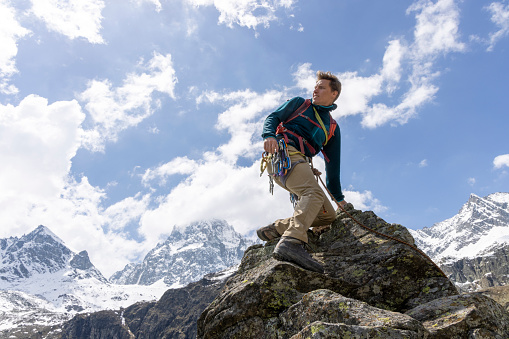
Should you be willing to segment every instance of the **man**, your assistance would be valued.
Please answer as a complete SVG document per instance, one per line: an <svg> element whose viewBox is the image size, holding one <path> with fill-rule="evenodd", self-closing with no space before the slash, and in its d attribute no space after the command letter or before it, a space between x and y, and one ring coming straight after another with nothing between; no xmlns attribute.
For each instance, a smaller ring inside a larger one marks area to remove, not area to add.
<svg viewBox="0 0 509 339"><path fill-rule="evenodd" d="M322 273L324 272L323 266L311 257L304 247L308 243L307 230L311 227L331 224L336 218L335 210L319 185L308 162L306 157L313 157L321 150L326 160L326 183L327 187L338 203L343 207L346 203L341 189L340 178L340 148L341 144L339 127L329 114L338 106L334 104L341 91L341 83L332 73L318 71L317 79L311 102L299 97L289 100L266 118L262 135L264 139L264 149L267 154L274 154L278 149L278 143L282 138L286 141L291 161L291 166L283 176L272 173L271 165L267 167L270 174L278 184L298 197L298 201L295 207L292 217L277 220L273 223L257 230L258 237L266 242L281 236L273 255L278 260L293 262L304 268Z"/></svg>

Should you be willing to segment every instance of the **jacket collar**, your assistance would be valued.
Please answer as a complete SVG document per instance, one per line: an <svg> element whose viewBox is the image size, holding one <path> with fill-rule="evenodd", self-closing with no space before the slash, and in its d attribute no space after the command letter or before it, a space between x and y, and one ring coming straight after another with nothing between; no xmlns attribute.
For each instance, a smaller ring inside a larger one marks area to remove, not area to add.
<svg viewBox="0 0 509 339"><path fill-rule="evenodd" d="M333 104L329 106L315 105L311 98L311 101L312 105L318 109L324 110L328 112L335 110L337 107L337 106L334 102Z"/></svg>

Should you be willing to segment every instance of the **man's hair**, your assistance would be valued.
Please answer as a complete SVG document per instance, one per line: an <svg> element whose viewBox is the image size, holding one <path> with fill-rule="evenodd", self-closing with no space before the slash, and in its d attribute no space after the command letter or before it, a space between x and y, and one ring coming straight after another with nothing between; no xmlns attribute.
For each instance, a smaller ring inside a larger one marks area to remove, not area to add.
<svg viewBox="0 0 509 339"><path fill-rule="evenodd" d="M341 92L341 83L336 76L329 72L318 71L316 74L317 78L316 81L323 80L330 80L329 84L332 91L336 91L339 93L338 94L334 100L335 102L339 96Z"/></svg>

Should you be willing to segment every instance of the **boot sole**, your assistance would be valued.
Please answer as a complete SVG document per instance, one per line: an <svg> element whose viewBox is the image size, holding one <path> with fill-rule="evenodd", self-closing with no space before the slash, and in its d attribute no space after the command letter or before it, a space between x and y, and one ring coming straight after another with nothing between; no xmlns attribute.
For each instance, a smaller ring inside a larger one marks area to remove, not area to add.
<svg viewBox="0 0 509 339"><path fill-rule="evenodd" d="M306 270L309 270L315 272L324 274L324 269L320 270L302 266L302 265L291 258L276 252L273 252L273 258L279 261L289 262L294 264Z"/></svg>

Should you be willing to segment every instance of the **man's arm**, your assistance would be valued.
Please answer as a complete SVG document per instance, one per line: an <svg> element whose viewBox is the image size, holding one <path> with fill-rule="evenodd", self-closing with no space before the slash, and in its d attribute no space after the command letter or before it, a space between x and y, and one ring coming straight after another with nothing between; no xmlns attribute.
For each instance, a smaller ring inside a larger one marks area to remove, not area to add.
<svg viewBox="0 0 509 339"><path fill-rule="evenodd" d="M334 198L335 198L339 205L344 206L346 203L342 191L340 179L341 145L341 138L339 126L337 126L333 137L329 141L326 146L322 149L329 159L329 162L325 161L326 177L326 184L327 188L331 193Z"/></svg>

